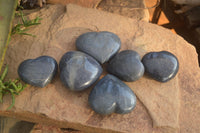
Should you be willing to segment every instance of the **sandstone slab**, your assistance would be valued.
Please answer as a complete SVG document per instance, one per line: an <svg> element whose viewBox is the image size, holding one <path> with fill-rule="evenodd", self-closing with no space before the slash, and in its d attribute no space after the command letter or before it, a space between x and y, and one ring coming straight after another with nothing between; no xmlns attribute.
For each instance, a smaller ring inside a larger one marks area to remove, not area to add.
<svg viewBox="0 0 200 133"><path fill-rule="evenodd" d="M14 35L11 41L8 49L5 63L9 64L10 68L8 75L9 78L17 78L17 68L20 62L28 58L34 58L43 55L49 55L53 57L58 61L61 59L62 55L68 51L75 50L75 41L78 36L89 31L109 31L117 34L120 38L122 43L121 50L129 49L137 51L142 57L146 52L168 50L178 58L180 65L179 71L175 78L166 83L161 83L153 80L145 76L135 82L126 83L135 93L138 101L134 110L129 114L122 115L114 114L107 116L102 116L97 114L91 110L88 104L88 96L91 88L83 92L79 93L68 90L63 86L58 75L53 81L44 88L39 88L30 86L23 91L20 95L16 97L16 102L13 110L5 111L12 101L9 96L4 96L4 104L0 104L0 115L20 118L20 119L33 122L48 124L64 128L72 128L87 132L106 132L151 133L172 133L177 132L186 133L188 132L195 133L199 131L200 113L199 115L200 105L200 84L199 80L200 76L198 64L197 55L194 48L180 37L161 27L148 23L92 9L85 8L73 5L61 6L48 6L38 12L28 15L31 18L39 15L42 19L41 25L31 28L30 33L38 36L34 37Z"/></svg>

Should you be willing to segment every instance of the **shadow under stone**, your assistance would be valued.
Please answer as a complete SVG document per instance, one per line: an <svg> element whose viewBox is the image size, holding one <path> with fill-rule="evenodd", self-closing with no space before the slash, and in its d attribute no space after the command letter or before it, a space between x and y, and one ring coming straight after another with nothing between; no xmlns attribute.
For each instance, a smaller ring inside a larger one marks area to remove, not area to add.
<svg viewBox="0 0 200 133"><path fill-rule="evenodd" d="M33 128L35 124L33 123L27 122L12 118L6 117L4 117L0 116L0 133L30 133L30 132Z"/></svg>
<svg viewBox="0 0 200 133"><path fill-rule="evenodd" d="M17 122L14 126L10 128L9 133L30 133L30 132L33 128L35 124L33 123L22 121L18 121L20 122Z"/></svg>

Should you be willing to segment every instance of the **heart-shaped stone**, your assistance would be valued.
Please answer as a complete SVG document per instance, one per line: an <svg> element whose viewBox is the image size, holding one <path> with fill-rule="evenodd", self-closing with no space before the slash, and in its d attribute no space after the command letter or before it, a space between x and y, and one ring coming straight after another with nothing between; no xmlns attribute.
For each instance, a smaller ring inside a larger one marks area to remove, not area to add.
<svg viewBox="0 0 200 133"><path fill-rule="evenodd" d="M144 72L144 67L140 59L140 57L138 53L132 50L126 50L117 54L114 58L110 60L107 66L107 71L112 74L116 76L122 80L127 81L133 81L137 80L141 77L143 76Z"/></svg>
<svg viewBox="0 0 200 133"><path fill-rule="evenodd" d="M177 74L179 67L179 63L177 58L176 57L176 56L169 52L165 51L160 51L162 52L152 52L148 53L143 57L142 61L145 68L145 72L150 76L156 80L162 82L166 82L173 78Z"/></svg>
<svg viewBox="0 0 200 133"><path fill-rule="evenodd" d="M100 76L103 70L102 69L101 65L92 57L84 53L76 51L70 51L63 55L63 56L60 61L59 65L60 71L60 78L62 82L65 86L71 90L78 91L84 90L85 89L92 85Z"/></svg>
<svg viewBox="0 0 200 133"><path fill-rule="evenodd" d="M118 52L121 46L121 42L119 37L113 33L105 31L101 32L90 32L83 34L77 38L76 43L76 45L77 49L90 55L93 57L102 64L106 62L113 56Z"/></svg>
<svg viewBox="0 0 200 133"><path fill-rule="evenodd" d="M41 56L35 59L29 59L24 61L19 65L18 70L18 74L21 80L31 85L39 87L44 87L49 83L50 83L52 79L53 79L57 72L58 68L58 67L57 63L55 59L49 56Z"/></svg>
<svg viewBox="0 0 200 133"><path fill-rule="evenodd" d="M100 114L104 114L105 115L110 114L114 112L116 113L123 114L131 112L134 108L136 104L136 97L132 90L124 83L116 77L112 75L108 74L100 80L93 89L89 95L89 96L88 100L91 107L94 111Z"/></svg>

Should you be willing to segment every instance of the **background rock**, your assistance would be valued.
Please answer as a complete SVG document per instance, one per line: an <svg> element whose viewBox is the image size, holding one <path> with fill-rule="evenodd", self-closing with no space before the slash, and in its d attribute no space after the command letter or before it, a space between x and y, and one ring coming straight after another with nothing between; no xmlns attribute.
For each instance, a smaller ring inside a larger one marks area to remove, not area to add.
<svg viewBox="0 0 200 133"><path fill-rule="evenodd" d="M46 3L55 4L60 4L64 5L72 3L75 4L80 5L86 7L92 8L96 8L100 10L107 11L113 13L119 14L123 16L134 18L139 20L143 20L148 22L149 20L149 14L148 9L143 9L146 7L145 4L146 1L144 0L108 0L45 0L48 2Z"/></svg>
<svg viewBox="0 0 200 133"><path fill-rule="evenodd" d="M47 0L47 3L54 4L60 4L65 5L71 3L80 5L86 7L94 8L98 6L97 5L103 0Z"/></svg>
<svg viewBox="0 0 200 133"><path fill-rule="evenodd" d="M38 88L30 86L23 91L20 95L16 97L16 102L14 108L8 112L6 109L11 103L11 99L8 95L4 97L4 104L0 104L0 115L15 117L20 119L43 124L49 124L60 127L67 128L72 128L88 132L134 132L151 133L149 132L160 133L166 133L177 132L186 133L188 132L195 133L199 131L200 113L199 115L200 105L200 84L199 80L200 76L196 52L194 48L180 37L171 33L170 31L152 24L92 9L88 9L73 5L67 5L66 7L62 6L49 6L35 13L30 14L29 17L32 18L39 15L42 19L41 24L32 28L29 32L38 36L37 37L21 36L17 35L13 36L8 49L5 63L9 64L10 67L8 75L9 78L17 78L17 68L20 62L29 58L35 58L42 55L50 55L59 61L62 55L68 51L75 50L75 40L81 34L90 31L109 31L118 35L122 42L121 50L131 49L137 51L142 57L146 52L168 50L178 57L180 68L178 73L175 78L166 83L160 83L145 76L138 81L126 84L136 93L138 103L135 108L130 114L122 115L114 114L107 116L102 116L95 113L90 109L87 100L91 88L81 93L73 92L66 89L61 83L58 76L45 88Z"/></svg>
<svg viewBox="0 0 200 133"><path fill-rule="evenodd" d="M143 9L146 7L145 2L148 2L144 0L101 0L98 5L97 8L101 10L106 11L113 13L119 14L123 16L130 17L139 20L143 20L148 22L149 20L149 13L148 9Z"/></svg>

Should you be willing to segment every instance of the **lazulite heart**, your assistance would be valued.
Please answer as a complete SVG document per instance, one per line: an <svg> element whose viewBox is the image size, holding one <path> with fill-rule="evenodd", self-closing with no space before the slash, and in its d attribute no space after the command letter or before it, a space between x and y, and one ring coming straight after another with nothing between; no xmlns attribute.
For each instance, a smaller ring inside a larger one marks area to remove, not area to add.
<svg viewBox="0 0 200 133"><path fill-rule="evenodd" d="M107 71L112 74L116 76L122 80L131 82L132 81L138 80L139 78L143 76L144 72L144 67L140 59L140 57L138 53L132 50L124 50L116 55L115 57L110 60L107 66Z"/></svg>
<svg viewBox="0 0 200 133"><path fill-rule="evenodd" d="M50 83L52 79L53 79L57 72L58 67L57 63L55 59L49 56L41 56L35 59L29 59L24 61L19 65L18 70L18 74L21 80L31 85L39 87L44 87L49 83Z"/></svg>
<svg viewBox="0 0 200 133"><path fill-rule="evenodd" d="M142 61L144 65L145 69L145 72L150 76L156 80L162 82L166 82L173 78L177 73L179 68L179 64L178 60L175 55L167 51L162 51L160 52L152 52L148 53L143 57Z"/></svg>
<svg viewBox="0 0 200 133"><path fill-rule="evenodd" d="M90 55L93 57L102 64L106 62L113 56L118 52L121 46L121 42L119 37L113 33L105 31L101 32L90 32L83 34L77 38L76 43L76 45L77 49Z"/></svg>
<svg viewBox="0 0 200 133"><path fill-rule="evenodd" d="M85 89L92 85L100 76L103 70L100 64L92 57L84 53L77 51L70 51L63 55L63 56L60 61L59 65L60 71L60 78L62 82L65 86L71 90L78 91L84 90Z"/></svg>
<svg viewBox="0 0 200 133"><path fill-rule="evenodd" d="M112 75L108 74L99 81L93 89L89 95L89 96L88 100L91 107L94 111L100 114L104 114L105 115L110 114L115 112L116 113L123 114L131 112L134 108L136 104L136 97L132 90L124 83L116 77Z"/></svg>

